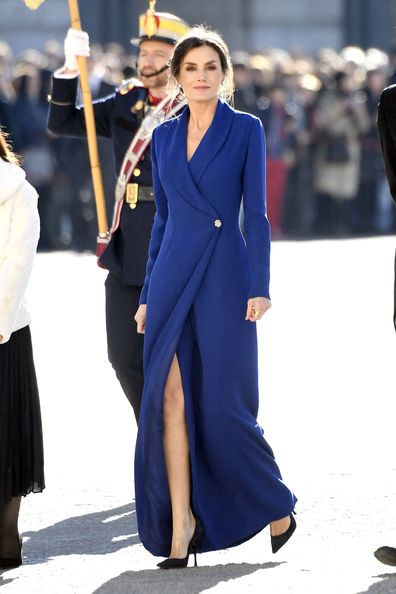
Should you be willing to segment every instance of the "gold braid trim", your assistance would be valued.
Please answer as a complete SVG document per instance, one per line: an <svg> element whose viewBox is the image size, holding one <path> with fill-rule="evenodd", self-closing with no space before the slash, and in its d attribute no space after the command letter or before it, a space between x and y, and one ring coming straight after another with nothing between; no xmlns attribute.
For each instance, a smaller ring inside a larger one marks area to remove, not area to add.
<svg viewBox="0 0 396 594"><path fill-rule="evenodd" d="M67 106L74 105L74 103L72 102L62 102L53 100L51 96L50 95L47 97L48 103L51 103L55 105L62 106Z"/></svg>

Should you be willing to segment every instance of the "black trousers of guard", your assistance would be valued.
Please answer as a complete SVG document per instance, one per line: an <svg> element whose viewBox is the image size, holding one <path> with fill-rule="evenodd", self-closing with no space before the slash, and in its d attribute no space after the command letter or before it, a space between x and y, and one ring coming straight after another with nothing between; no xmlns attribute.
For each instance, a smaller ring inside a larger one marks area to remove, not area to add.
<svg viewBox="0 0 396 594"><path fill-rule="evenodd" d="M109 273L105 282L106 300L106 320L108 355L109 360L113 367L123 390L133 408L136 419L138 422L143 388L143 335L137 333L134 317L139 305L141 287L123 285L115 276Z"/></svg>

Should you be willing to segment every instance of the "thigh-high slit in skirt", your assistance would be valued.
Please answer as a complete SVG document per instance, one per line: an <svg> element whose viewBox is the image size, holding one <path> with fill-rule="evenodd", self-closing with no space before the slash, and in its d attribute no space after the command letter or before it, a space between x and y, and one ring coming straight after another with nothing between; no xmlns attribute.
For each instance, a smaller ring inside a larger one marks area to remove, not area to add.
<svg viewBox="0 0 396 594"><path fill-rule="evenodd" d="M294 509L296 497L284 482L271 449L257 420L259 398L257 336L255 324L245 321L246 291L239 277L229 281L228 286L219 283L215 254L209 244L207 257L200 252L196 266L183 275L179 268L172 292L164 292L162 278L153 272L148 296L145 338L145 382L135 457L135 485L138 528L142 544L154 555L166 556L170 554L172 535L172 514L163 449L163 393L173 357L177 354L182 380L189 445L191 476L191 508L203 525L204 534L200 547L201 552L229 548L248 540L272 521L288 516Z"/></svg>

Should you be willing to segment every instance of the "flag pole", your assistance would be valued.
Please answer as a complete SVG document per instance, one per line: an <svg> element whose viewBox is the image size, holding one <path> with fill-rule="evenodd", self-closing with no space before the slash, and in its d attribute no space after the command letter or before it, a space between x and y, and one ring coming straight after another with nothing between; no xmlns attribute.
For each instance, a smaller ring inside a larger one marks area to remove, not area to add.
<svg viewBox="0 0 396 594"><path fill-rule="evenodd" d="M87 65L85 57L81 56L77 56L77 60L80 74L80 83L81 87L85 118L90 163L95 199L98 225L99 237L105 239L108 235L108 228L102 176L99 159L94 112L91 93L89 85L89 78ZM71 23L71 27L75 29L81 30L78 2L77 0L68 0ZM23 0L26 6L32 10L36 10L45 0Z"/></svg>
<svg viewBox="0 0 396 594"><path fill-rule="evenodd" d="M99 159L96 131L92 98L89 82L89 77L86 59L82 56L77 56L77 60L80 74L80 81L85 118L89 154L91 171L95 197L99 235L101 237L106 237L108 233L108 228L102 177ZM68 0L71 23L72 28L80 30L82 29L80 20L78 4L78 0Z"/></svg>

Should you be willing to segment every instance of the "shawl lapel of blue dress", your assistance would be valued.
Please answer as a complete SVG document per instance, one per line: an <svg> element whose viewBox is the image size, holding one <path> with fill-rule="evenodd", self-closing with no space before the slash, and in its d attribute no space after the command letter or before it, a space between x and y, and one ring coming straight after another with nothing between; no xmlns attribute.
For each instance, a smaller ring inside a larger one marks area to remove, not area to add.
<svg viewBox="0 0 396 594"><path fill-rule="evenodd" d="M173 175L169 179L186 201L199 210L205 212L211 216L217 217L216 210L206 197L200 192L199 183L205 171L215 158L223 146L229 134L234 116L234 111L223 101L219 100L212 123L202 139L190 161L187 160L187 129L189 114L189 110L187 106L181 115L173 136L170 141L169 154L173 162L168 164L167 171L172 171Z"/></svg>

